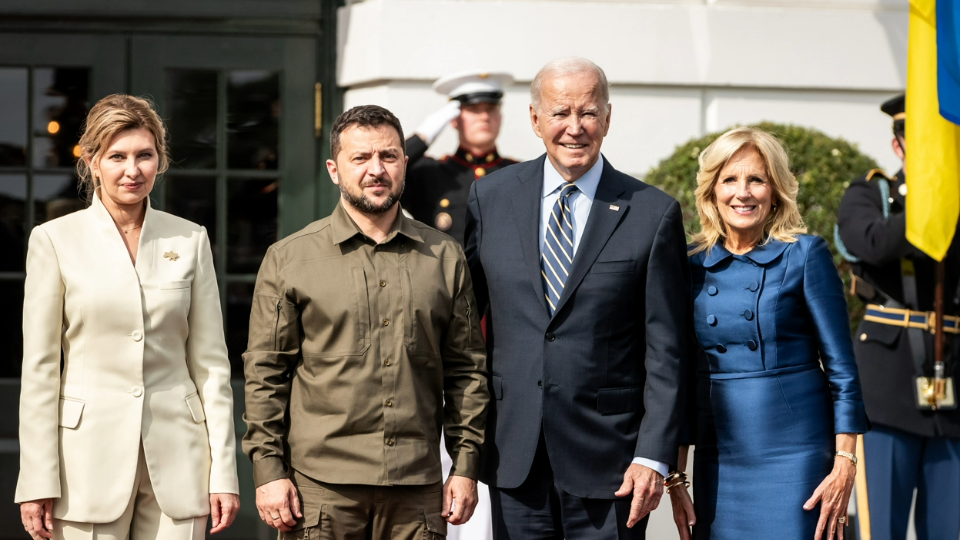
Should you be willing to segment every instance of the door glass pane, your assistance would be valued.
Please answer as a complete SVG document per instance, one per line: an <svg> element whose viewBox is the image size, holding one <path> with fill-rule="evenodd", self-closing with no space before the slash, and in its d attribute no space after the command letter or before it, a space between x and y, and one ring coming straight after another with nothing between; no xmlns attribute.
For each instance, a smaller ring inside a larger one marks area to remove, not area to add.
<svg viewBox="0 0 960 540"><path fill-rule="evenodd" d="M228 231L227 273L257 273L267 248L277 241L278 225L278 180L246 179L228 179L228 207L227 211Z"/></svg>
<svg viewBox="0 0 960 540"><path fill-rule="evenodd" d="M35 175L34 180L35 223L38 224L58 218L87 207L86 203L81 199L78 182L74 174L63 174L61 175Z"/></svg>
<svg viewBox="0 0 960 540"><path fill-rule="evenodd" d="M165 185L165 210L173 214L206 227L211 244L215 262L217 252L216 237L216 177L188 176L168 176L164 179Z"/></svg>
<svg viewBox="0 0 960 540"><path fill-rule="evenodd" d="M171 157L175 166L187 169L216 168L217 119L217 70L177 69L166 69L165 115L168 122Z"/></svg>
<svg viewBox="0 0 960 540"><path fill-rule="evenodd" d="M25 240L26 201L27 185L25 175L0 175L0 249L3 254L0 258L0 272L23 272L25 267Z"/></svg>
<svg viewBox="0 0 960 540"><path fill-rule="evenodd" d="M278 140L280 105L279 90L279 73L265 71L244 71L230 71L227 82L228 168L245 169L276 170L278 166Z"/></svg>
<svg viewBox="0 0 960 540"><path fill-rule="evenodd" d="M78 143L82 126L88 110L89 88L89 68L36 68L34 72L34 118L33 133L34 139L33 162L36 167L72 167L79 155Z"/></svg>
<svg viewBox="0 0 960 540"><path fill-rule="evenodd" d="M22 323L24 288L23 281L19 280L4 281L0 281L0 305L6 306L0 312L0 378L19 378L21 374L22 354Z"/></svg>
<svg viewBox="0 0 960 540"><path fill-rule="evenodd" d="M232 376L236 378L243 378L243 368L242 353L246 350L248 337L249 320L255 283L229 283L227 287L226 315L227 327L225 332L229 358L232 370Z"/></svg>
<svg viewBox="0 0 960 540"><path fill-rule="evenodd" d="M28 72L26 68L0 68L0 125L0 166L26 166L27 120L27 92Z"/></svg>

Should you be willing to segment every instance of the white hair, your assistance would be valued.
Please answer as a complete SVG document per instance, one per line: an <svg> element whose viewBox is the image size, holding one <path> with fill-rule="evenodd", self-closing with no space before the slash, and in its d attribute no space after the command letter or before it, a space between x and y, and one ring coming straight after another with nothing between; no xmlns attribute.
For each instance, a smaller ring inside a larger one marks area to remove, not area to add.
<svg viewBox="0 0 960 540"><path fill-rule="evenodd" d="M609 113L609 85L604 71L592 61L579 57L565 57L551 61L538 71L531 85L530 91L532 103L536 111L540 111L542 83L547 76L559 76L587 72L594 74L598 82L601 100L605 108Z"/></svg>

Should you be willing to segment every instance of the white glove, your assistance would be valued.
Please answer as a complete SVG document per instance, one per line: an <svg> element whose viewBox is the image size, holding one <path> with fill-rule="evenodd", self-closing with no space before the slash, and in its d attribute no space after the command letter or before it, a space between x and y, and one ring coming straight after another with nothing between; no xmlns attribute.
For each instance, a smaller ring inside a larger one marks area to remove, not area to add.
<svg viewBox="0 0 960 540"><path fill-rule="evenodd" d="M427 146L431 145L436 139L445 127L454 119L460 115L460 102L457 100L451 100L442 108L426 117L415 133L425 139Z"/></svg>

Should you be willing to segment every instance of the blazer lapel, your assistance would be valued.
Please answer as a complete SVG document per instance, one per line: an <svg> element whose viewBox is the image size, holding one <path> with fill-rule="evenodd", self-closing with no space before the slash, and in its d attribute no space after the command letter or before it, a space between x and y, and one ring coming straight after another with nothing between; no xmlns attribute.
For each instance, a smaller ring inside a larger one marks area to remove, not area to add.
<svg viewBox="0 0 960 540"><path fill-rule="evenodd" d="M579 243L570 274L556 307L555 315L560 312L566 302L579 285L593 264L617 226L628 211L629 205L626 200L619 199L625 190L619 179L613 173L613 168L606 160L584 232Z"/></svg>
<svg viewBox="0 0 960 540"><path fill-rule="evenodd" d="M544 154L519 173L518 178L520 183L519 192L512 200L521 243L523 260L525 261L530 281L544 310L548 312L542 284L539 246L540 218L542 199L543 170L545 158Z"/></svg>

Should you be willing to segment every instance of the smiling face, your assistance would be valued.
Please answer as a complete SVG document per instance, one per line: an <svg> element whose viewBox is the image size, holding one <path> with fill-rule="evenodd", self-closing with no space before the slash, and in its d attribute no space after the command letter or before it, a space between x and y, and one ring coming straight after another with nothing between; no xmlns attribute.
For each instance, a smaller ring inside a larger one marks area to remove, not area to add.
<svg viewBox="0 0 960 540"><path fill-rule="evenodd" d="M462 106L460 116L453 120L453 126L458 130L461 146L471 150L482 152L490 151L494 146L500 130L502 119L499 103L477 103Z"/></svg>
<svg viewBox="0 0 960 540"><path fill-rule="evenodd" d="M121 207L127 207L141 203L152 191L159 166L159 157L154 136L149 130L142 128L121 131L114 136L95 161L90 164L94 176L98 178L101 189L101 200L108 206L112 204Z"/></svg>
<svg viewBox="0 0 960 540"><path fill-rule="evenodd" d="M340 135L340 151L334 160L327 160L328 171L333 181L340 189L343 200L359 212L374 216L383 214L395 206L399 200L404 188L404 176L407 159L404 154L399 134L393 127L386 125L367 127L352 125L344 130Z"/></svg>
<svg viewBox="0 0 960 540"><path fill-rule="evenodd" d="M608 104L602 102L599 78L591 72L580 72L556 76L547 74L541 85L539 109L531 104L530 111L533 130L544 142L550 161L565 180L575 181L593 166L599 158L602 142L609 129L610 111Z"/></svg>
<svg viewBox="0 0 960 540"><path fill-rule="evenodd" d="M757 242L762 237L764 226L775 202L775 196L764 161L758 151L753 146L747 146L736 152L721 170L714 186L714 194L720 217L724 223L729 237L734 237L741 242Z"/></svg>

